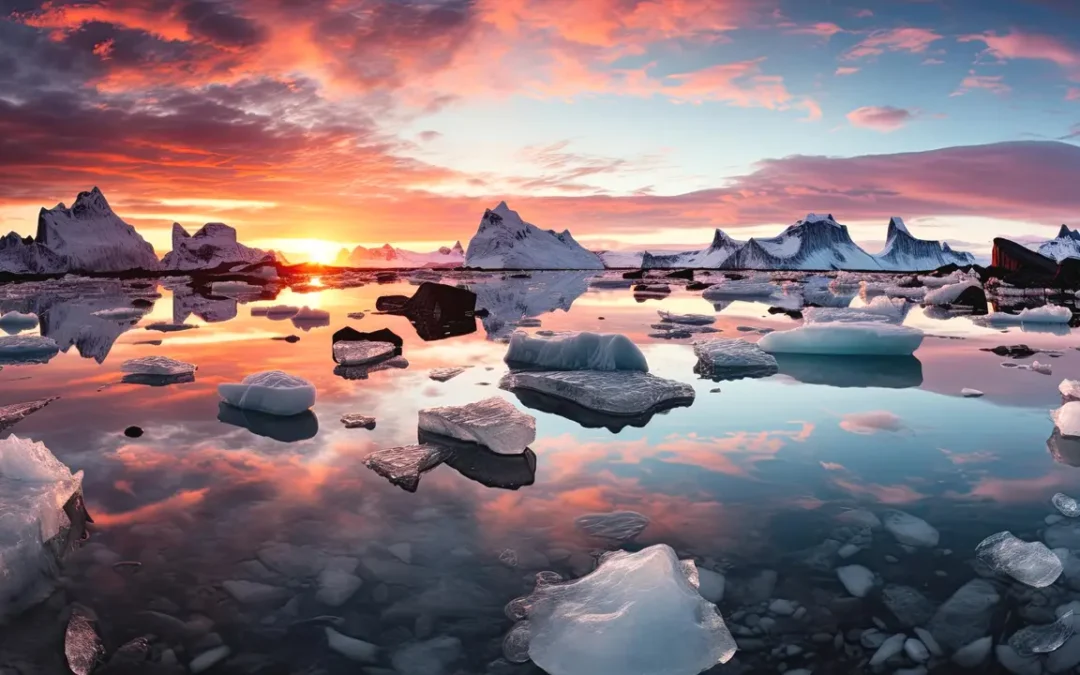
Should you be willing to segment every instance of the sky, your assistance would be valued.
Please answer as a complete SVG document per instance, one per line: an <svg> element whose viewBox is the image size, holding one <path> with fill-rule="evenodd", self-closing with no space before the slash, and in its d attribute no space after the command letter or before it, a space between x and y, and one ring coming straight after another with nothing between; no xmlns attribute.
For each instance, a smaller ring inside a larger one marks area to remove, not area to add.
<svg viewBox="0 0 1080 675"><path fill-rule="evenodd" d="M1031 241L1052 237L1061 223L1080 226L1080 3L1072 0L406 0L0 0L0 229L33 235L39 207L72 202L77 192L99 186L120 215L164 253L174 220L193 230L211 220L236 226L242 241L286 251L299 259L329 260L342 246L393 244L423 251L471 238L485 210L504 200L530 223L571 233L590 249L692 249L707 246L716 227L738 238L772 235L809 212L832 212L872 254L882 245L889 216L903 216L914 234L985 255L996 235Z"/></svg>

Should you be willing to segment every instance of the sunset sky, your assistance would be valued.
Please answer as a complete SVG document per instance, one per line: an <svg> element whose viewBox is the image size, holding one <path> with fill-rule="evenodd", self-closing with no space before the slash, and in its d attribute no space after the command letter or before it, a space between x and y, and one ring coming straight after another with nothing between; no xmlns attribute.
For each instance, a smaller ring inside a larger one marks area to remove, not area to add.
<svg viewBox="0 0 1080 675"><path fill-rule="evenodd" d="M873 253L881 246L889 215L903 215L915 234L984 254L996 234L1029 240L1052 237L1060 223L1080 224L1080 3L1074 0L460 0L421 2L394 0L102 0L95 2L0 0L0 230L33 234L38 207L71 202L77 192L98 185L118 212L163 253L173 220L193 229L213 220L236 226L243 241L309 257L329 257L343 245L394 243L422 251L471 237L485 208L504 199L530 223L571 232L589 248L701 248L717 226L737 237L770 236L809 211L832 212Z"/></svg>

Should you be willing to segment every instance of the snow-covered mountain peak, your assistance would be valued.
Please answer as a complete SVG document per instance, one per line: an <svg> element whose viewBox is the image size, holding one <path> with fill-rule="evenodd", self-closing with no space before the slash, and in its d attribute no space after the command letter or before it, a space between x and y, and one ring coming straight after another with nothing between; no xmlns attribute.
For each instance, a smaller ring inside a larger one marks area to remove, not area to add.
<svg viewBox="0 0 1080 675"><path fill-rule="evenodd" d="M833 225L839 225L835 220L832 214L824 214L808 213L806 217L802 222L809 223L827 223Z"/></svg>
<svg viewBox="0 0 1080 675"><path fill-rule="evenodd" d="M1040 254L1054 259L1059 262L1067 258L1080 258L1080 229L1073 230L1063 223L1056 237L1047 241L1038 246L1037 250Z"/></svg>
<svg viewBox="0 0 1080 675"><path fill-rule="evenodd" d="M505 202L500 202L496 207L485 211L476 233L470 241L466 253L465 264L470 267L489 269L603 269L603 264L599 257L576 242L568 230L560 234L552 230L544 230L523 220L518 213L510 209Z"/></svg>
<svg viewBox="0 0 1080 675"><path fill-rule="evenodd" d="M945 243L934 240L921 240L912 235L901 218L893 217L889 222L885 247L876 257L884 269L909 271L910 270L930 270L948 264L966 265L974 263L974 258L970 253L956 252Z"/></svg>
<svg viewBox="0 0 1080 675"><path fill-rule="evenodd" d="M78 217L92 217L114 215L112 210L106 198L99 188L95 186L89 191L79 192L71 209L72 213Z"/></svg>
<svg viewBox="0 0 1080 675"><path fill-rule="evenodd" d="M910 233L901 217L895 216L890 218L888 227L887 238L892 237L894 232L910 235Z"/></svg>

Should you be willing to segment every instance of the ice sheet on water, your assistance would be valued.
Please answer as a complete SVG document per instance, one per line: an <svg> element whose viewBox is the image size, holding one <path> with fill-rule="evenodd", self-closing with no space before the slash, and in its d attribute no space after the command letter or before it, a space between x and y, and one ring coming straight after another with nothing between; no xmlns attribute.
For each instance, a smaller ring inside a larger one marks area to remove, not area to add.
<svg viewBox="0 0 1080 675"><path fill-rule="evenodd" d="M512 335L504 361L513 367L531 368L541 370L589 370L606 371L629 370L648 372L648 364L640 349L625 336L617 334L602 334L587 332L561 334L552 338L537 338L521 332L516 332Z"/></svg>
<svg viewBox="0 0 1080 675"><path fill-rule="evenodd" d="M394 357L374 363L362 366L350 366L336 365L333 372L337 376L347 380L361 380L368 379L371 374L377 372L385 370L404 369L409 367L409 361L403 357L399 356Z"/></svg>
<svg viewBox="0 0 1080 675"><path fill-rule="evenodd" d="M307 410L316 402L316 388L305 379L277 370L257 373L248 376L240 383L226 383L218 386L218 394L229 404L239 408L283 416L295 415Z"/></svg>
<svg viewBox="0 0 1080 675"><path fill-rule="evenodd" d="M868 312L858 308L809 307L803 310L803 319L806 324L835 323L863 323L872 322L889 323L892 319L887 315Z"/></svg>
<svg viewBox="0 0 1080 675"><path fill-rule="evenodd" d="M440 368L434 369L429 372L429 378L439 382L445 382L463 373L466 369L457 367L450 368Z"/></svg>
<svg viewBox="0 0 1080 675"><path fill-rule="evenodd" d="M1028 626L1014 633L1008 640L1008 645L1021 656L1028 656L1053 652L1060 648L1075 633L1074 622L1074 612L1069 610L1052 623Z"/></svg>
<svg viewBox="0 0 1080 675"><path fill-rule="evenodd" d="M334 360L341 366L362 366L385 360L395 355L397 349L396 345L386 342L356 341L340 341L334 343L332 347Z"/></svg>
<svg viewBox="0 0 1080 675"><path fill-rule="evenodd" d="M615 512L587 514L575 519L575 526L585 533L595 537L619 541L629 541L635 539L650 523L649 518L639 513L631 511L619 511Z"/></svg>
<svg viewBox="0 0 1080 675"><path fill-rule="evenodd" d="M1053 495L1051 499L1052 503L1062 515L1072 518L1080 517L1080 503L1075 499L1059 492Z"/></svg>
<svg viewBox="0 0 1080 675"><path fill-rule="evenodd" d="M778 372L778 365L775 357L761 349L758 345L741 339L716 338L696 341L693 346L694 352L699 360L694 372L711 379L739 379L747 377L766 377Z"/></svg>
<svg viewBox="0 0 1080 675"><path fill-rule="evenodd" d="M1040 307L1024 309L1016 315L1003 312L994 312L982 317L982 321L993 324L1028 323L1068 324L1072 317L1071 309L1061 306L1045 305Z"/></svg>
<svg viewBox="0 0 1080 675"><path fill-rule="evenodd" d="M587 409L611 415L638 416L657 409L664 409L691 402L696 398L693 388L689 385L638 371L582 371L522 371L507 373L500 382L500 388L512 391L527 390L570 401Z"/></svg>
<svg viewBox="0 0 1080 675"><path fill-rule="evenodd" d="M1052 418L1055 423L1057 429L1062 436L1071 437L1076 437L1080 436L1080 401L1070 401L1065 404L1051 413Z"/></svg>
<svg viewBox="0 0 1080 675"><path fill-rule="evenodd" d="M1076 380L1064 379L1059 386L1059 390L1064 400L1080 400L1080 381Z"/></svg>
<svg viewBox="0 0 1080 675"><path fill-rule="evenodd" d="M715 323L718 318L714 315L688 314L679 314L658 310L658 314L663 322L667 323L693 325L701 326L708 325Z"/></svg>
<svg viewBox="0 0 1080 675"><path fill-rule="evenodd" d="M291 318L297 315L301 308L287 305L274 305L267 307L256 307L251 309L251 316L264 316L271 320L279 321Z"/></svg>
<svg viewBox="0 0 1080 675"><path fill-rule="evenodd" d="M38 324L38 318L36 314L30 313L21 313L16 311L12 311L3 314L0 318L0 329L13 332L35 328Z"/></svg>
<svg viewBox="0 0 1080 675"><path fill-rule="evenodd" d="M410 492L415 492L418 486L421 474L436 467L447 459L453 451L441 446L424 444L389 448L376 451L367 457L364 462L367 467L396 485Z"/></svg>
<svg viewBox="0 0 1080 675"><path fill-rule="evenodd" d="M160 332L180 332L198 328L198 326L192 324L169 322L156 322L144 326L145 330L152 330Z"/></svg>
<svg viewBox="0 0 1080 675"><path fill-rule="evenodd" d="M57 399L57 396L33 401L8 405L4 406L0 406L0 434L31 414L38 411Z"/></svg>
<svg viewBox="0 0 1080 675"><path fill-rule="evenodd" d="M211 283L211 294L226 297L238 297L257 296L261 294L263 289L262 286L252 284L241 281L217 281Z"/></svg>
<svg viewBox="0 0 1080 675"><path fill-rule="evenodd" d="M494 397L460 406L448 406L419 410L419 428L423 431L481 445L501 454L518 454L536 438L535 418L522 412L502 398Z"/></svg>
<svg viewBox="0 0 1080 675"><path fill-rule="evenodd" d="M1007 531L1003 531L986 538L976 548L976 558L996 572L1005 574L1020 582L1033 587L1040 588L1052 585L1062 573L1063 567L1061 560L1042 542L1024 542Z"/></svg>
<svg viewBox="0 0 1080 675"><path fill-rule="evenodd" d="M924 304L939 306L949 305L955 302L959 298L962 293L970 288L982 288L981 284L975 280L967 280L962 282L942 286L931 291L926 294L923 300Z"/></svg>
<svg viewBox="0 0 1080 675"><path fill-rule="evenodd" d="M37 363L46 363L59 352L59 346L53 339L36 335L14 335L10 336L0 336L0 364Z"/></svg>
<svg viewBox="0 0 1080 675"><path fill-rule="evenodd" d="M724 279L704 290L702 297L706 300L721 300L740 297L767 297L779 291L779 287L768 281L759 281L752 279L733 280L729 279Z"/></svg>
<svg viewBox="0 0 1080 675"><path fill-rule="evenodd" d="M198 369L196 365L176 360L163 356L149 356L124 361L121 365L121 372L133 374L163 376L174 376L192 374Z"/></svg>
<svg viewBox="0 0 1080 675"><path fill-rule="evenodd" d="M512 652L521 653L521 646L527 643L527 654L535 664L551 675L694 675L731 659L738 647L715 606L701 597L671 548L660 543L633 554L620 551L605 554L596 570L584 577L567 583L538 585L532 595L515 602L526 618L511 630Z"/></svg>
<svg viewBox="0 0 1080 675"><path fill-rule="evenodd" d="M780 353L826 355L871 356L910 356L919 347L923 339L923 333L920 329L877 322L839 323L809 324L791 330L774 332L764 336L757 345L768 353Z"/></svg>

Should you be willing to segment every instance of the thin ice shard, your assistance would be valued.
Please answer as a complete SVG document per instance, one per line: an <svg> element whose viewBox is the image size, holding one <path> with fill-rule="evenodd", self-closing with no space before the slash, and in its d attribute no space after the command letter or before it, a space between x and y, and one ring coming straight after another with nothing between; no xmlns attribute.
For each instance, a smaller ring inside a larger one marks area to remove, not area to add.
<svg viewBox="0 0 1080 675"><path fill-rule="evenodd" d="M1072 518L1080 517L1080 504L1077 500L1062 493L1056 493L1052 498L1052 503L1062 515Z"/></svg>
<svg viewBox="0 0 1080 675"><path fill-rule="evenodd" d="M59 398L58 396L33 401L9 405L0 407L0 433L5 431L34 412L36 412Z"/></svg>
<svg viewBox="0 0 1080 675"><path fill-rule="evenodd" d="M1061 560L1041 542L1024 542L1007 531L988 536L976 548L976 558L997 572L1005 574L1022 583L1038 588L1049 586L1061 575L1063 568Z"/></svg>
<svg viewBox="0 0 1080 675"><path fill-rule="evenodd" d="M414 445L384 449L374 452L364 460L365 465L394 484L410 492L415 492L418 486L421 474L434 468L446 460L451 454L451 450L435 445Z"/></svg>
<svg viewBox="0 0 1080 675"><path fill-rule="evenodd" d="M1074 612L1070 610L1064 614L1051 624L1034 625L1026 627L1013 634L1008 643L1020 656L1028 656L1053 652L1061 647L1075 633L1073 616Z"/></svg>

